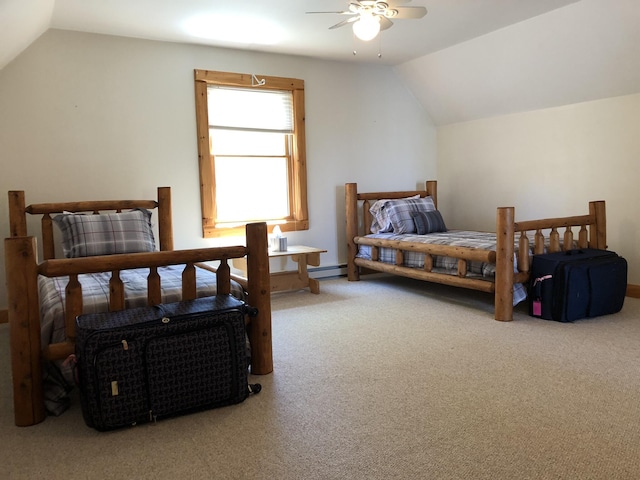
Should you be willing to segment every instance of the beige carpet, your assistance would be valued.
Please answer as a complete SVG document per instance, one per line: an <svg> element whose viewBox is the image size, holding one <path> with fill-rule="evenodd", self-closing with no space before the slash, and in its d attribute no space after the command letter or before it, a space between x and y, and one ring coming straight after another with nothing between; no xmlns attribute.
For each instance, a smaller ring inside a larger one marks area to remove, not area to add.
<svg viewBox="0 0 640 480"><path fill-rule="evenodd" d="M103 434L84 426L77 399L69 412L31 428L13 427L8 360L8 325L0 325L0 478L21 479L136 479L639 479L640 471L640 300L628 298L620 314L566 324L533 319L520 307L513 323L494 322L490 295L389 277L373 276L352 284L341 278L322 281L320 296L301 291L273 296L274 374L251 379L262 383L263 391L242 404Z"/></svg>

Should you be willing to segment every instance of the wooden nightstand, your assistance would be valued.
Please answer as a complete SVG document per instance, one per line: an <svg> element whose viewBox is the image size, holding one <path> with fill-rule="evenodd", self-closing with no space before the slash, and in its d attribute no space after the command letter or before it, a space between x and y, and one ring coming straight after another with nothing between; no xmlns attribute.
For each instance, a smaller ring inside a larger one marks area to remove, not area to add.
<svg viewBox="0 0 640 480"><path fill-rule="evenodd" d="M326 253L326 250L313 247L297 245L292 245L285 251L275 251L269 250L268 256L271 258L282 257L290 257L292 261L297 262L297 270L277 272L270 273L271 292L277 292L307 288L314 294L319 294L319 281L309 277L307 266L320 266L320 253ZM233 259L232 264L236 268L246 273L246 259Z"/></svg>

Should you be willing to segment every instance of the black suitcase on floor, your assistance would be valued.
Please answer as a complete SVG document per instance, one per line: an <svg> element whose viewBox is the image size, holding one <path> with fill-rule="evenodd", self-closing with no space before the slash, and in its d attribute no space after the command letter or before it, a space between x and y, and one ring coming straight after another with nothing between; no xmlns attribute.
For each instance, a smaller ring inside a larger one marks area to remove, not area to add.
<svg viewBox="0 0 640 480"><path fill-rule="evenodd" d="M535 255L532 262L529 295L529 315L546 319L567 322L583 318L593 317L619 312L623 306L627 283L627 261L611 251L592 249L579 249L547 254Z"/></svg>
<svg viewBox="0 0 640 480"><path fill-rule="evenodd" d="M106 313L80 315L76 321L76 351L83 416L87 424L101 431L195 411L242 402L251 391L259 391L259 385L248 385L248 365L249 361L245 325L245 314L255 314L255 310L231 296L221 295L193 300Z"/></svg>

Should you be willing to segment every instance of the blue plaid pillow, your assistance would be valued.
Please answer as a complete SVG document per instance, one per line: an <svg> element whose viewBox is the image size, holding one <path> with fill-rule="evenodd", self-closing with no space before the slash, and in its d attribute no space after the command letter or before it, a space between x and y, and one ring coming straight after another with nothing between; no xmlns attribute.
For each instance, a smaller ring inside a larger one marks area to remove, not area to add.
<svg viewBox="0 0 640 480"><path fill-rule="evenodd" d="M392 228L393 233L398 234L406 234L415 232L415 224L411 214L418 212L432 211L436 209L432 198L428 196L429 197L411 199L391 200L386 203L383 208L385 211Z"/></svg>
<svg viewBox="0 0 640 480"><path fill-rule="evenodd" d="M412 214L412 216L415 226L415 230L418 235L422 235L430 233L442 232L446 232L447 230L442 216L438 210L432 210L434 211L420 212L416 212Z"/></svg>
<svg viewBox="0 0 640 480"><path fill-rule="evenodd" d="M143 209L136 209L127 212L89 215L79 214L65 214L57 215L53 220L60 228L62 235L63 252L65 257L70 258L127 253L147 252L155 250L155 241L151 224L151 212Z"/></svg>
<svg viewBox="0 0 640 480"><path fill-rule="evenodd" d="M386 199L379 199L369 208L373 218L370 230L373 234L391 232L393 231L393 227L388 217L386 208L384 208L387 203L396 200ZM421 197L419 194L414 196L404 198L399 200L417 199Z"/></svg>

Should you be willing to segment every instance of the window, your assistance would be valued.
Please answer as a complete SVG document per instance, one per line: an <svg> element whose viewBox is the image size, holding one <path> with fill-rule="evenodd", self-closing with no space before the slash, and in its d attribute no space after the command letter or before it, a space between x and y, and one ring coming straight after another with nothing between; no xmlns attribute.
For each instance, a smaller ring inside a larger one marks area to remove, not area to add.
<svg viewBox="0 0 640 480"><path fill-rule="evenodd" d="M302 80L277 77L256 77L252 75L195 70L196 113L203 229L204 237L244 234L244 224L253 221L265 221L271 225L279 224L282 231L303 230L308 229L304 116L304 84Z"/></svg>

